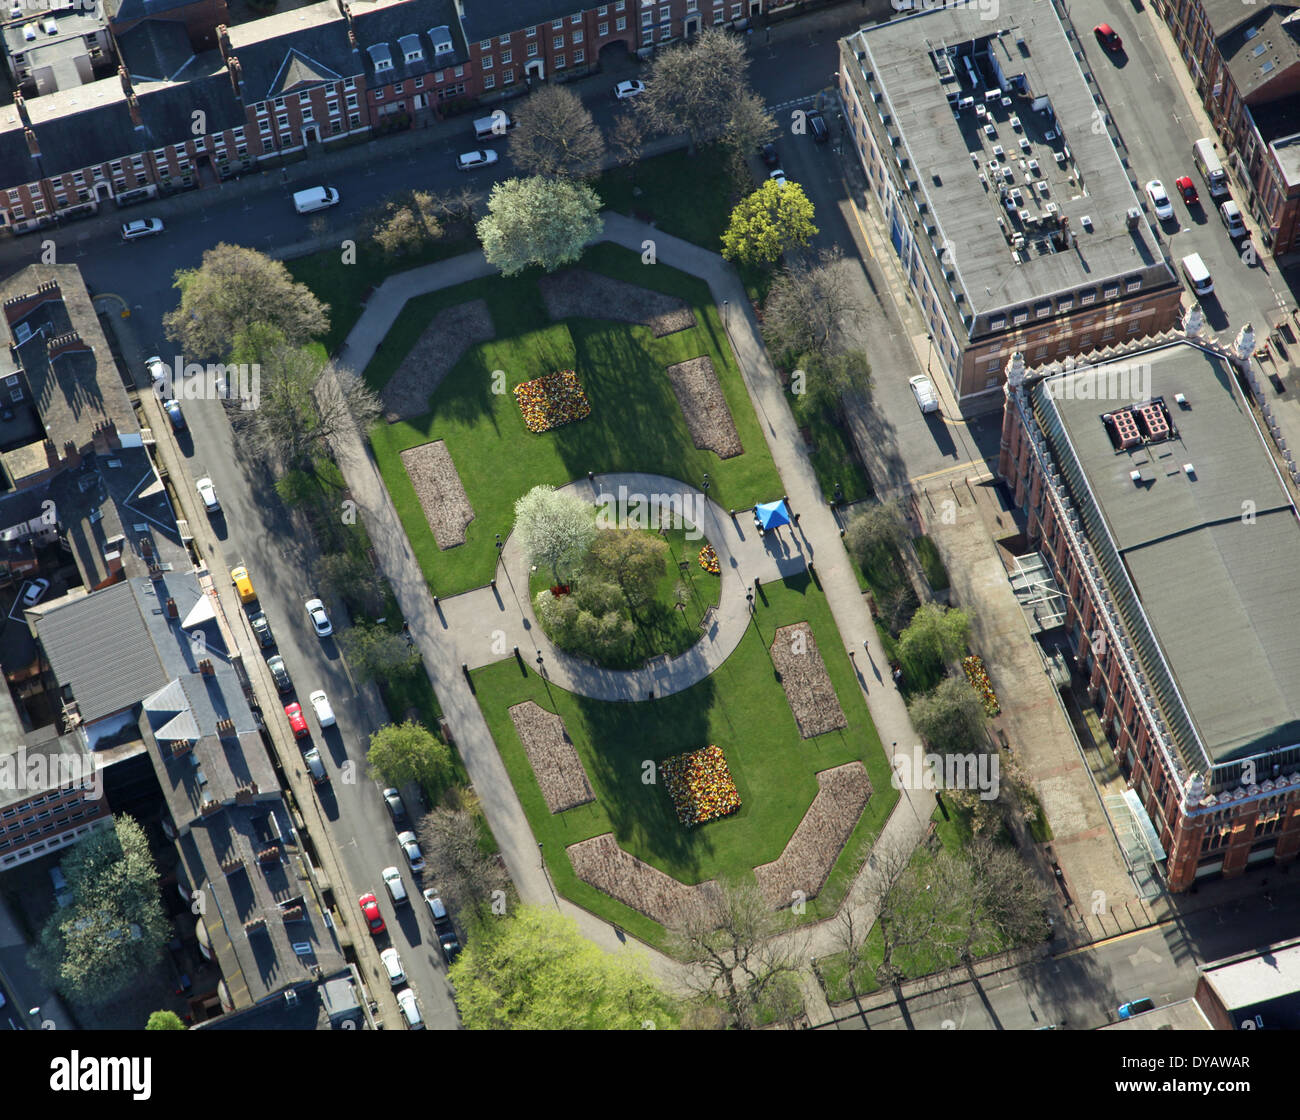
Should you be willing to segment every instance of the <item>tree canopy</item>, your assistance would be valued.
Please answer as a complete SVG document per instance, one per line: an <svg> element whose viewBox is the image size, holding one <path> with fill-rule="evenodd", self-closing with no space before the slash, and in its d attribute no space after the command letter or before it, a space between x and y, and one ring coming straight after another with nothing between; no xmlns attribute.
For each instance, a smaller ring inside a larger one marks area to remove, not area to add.
<svg viewBox="0 0 1300 1120"><path fill-rule="evenodd" d="M806 245L819 230L813 223L814 207L798 183L788 180L780 181L768 179L760 188L741 200L733 210L727 230L722 235L723 255L726 259L750 265L766 265L776 261L787 250Z"/></svg>
<svg viewBox="0 0 1300 1120"><path fill-rule="evenodd" d="M526 175L550 177L585 178L599 173L606 152L605 141L590 112L572 89L562 85L543 85L518 104L516 114L517 124L510 136L508 148L513 165Z"/></svg>
<svg viewBox="0 0 1300 1120"><path fill-rule="evenodd" d="M464 1025L470 1030L613 1030L668 1029L677 1026L679 1014L674 1003L650 973L644 956L630 949L610 954L582 936L574 920L548 908L521 905L509 916L484 924L479 935L471 940L449 971Z"/></svg>
<svg viewBox="0 0 1300 1120"><path fill-rule="evenodd" d="M599 233L603 225L600 215L601 201L588 185L557 178L551 179L536 176L524 179L514 178L494 184L488 199L488 213L476 226L486 259L508 277L534 265L552 271L579 258L588 242Z"/></svg>
<svg viewBox="0 0 1300 1120"><path fill-rule="evenodd" d="M970 619L964 611L930 603L920 607L900 636L898 646L900 658L911 666L914 673L922 676L940 671L945 664L957 661L965 652L969 635Z"/></svg>
<svg viewBox="0 0 1300 1120"><path fill-rule="evenodd" d="M914 699L907 705L912 724L930 747L943 753L966 754L988 749L985 734L986 715L980 698L965 678L945 677L933 690Z"/></svg>
<svg viewBox="0 0 1300 1120"><path fill-rule="evenodd" d="M522 546L532 562L549 566L557 584L561 583L560 568L571 568L582 561L596 534L595 515L590 504L573 495L558 491L552 486L539 484L518 499L515 506L515 531L519 534Z"/></svg>
<svg viewBox="0 0 1300 1120"><path fill-rule="evenodd" d="M416 782L427 789L439 789L453 774L453 761L450 748L419 722L407 721L402 723L385 725L371 734L367 762L372 772L382 781L398 788Z"/></svg>

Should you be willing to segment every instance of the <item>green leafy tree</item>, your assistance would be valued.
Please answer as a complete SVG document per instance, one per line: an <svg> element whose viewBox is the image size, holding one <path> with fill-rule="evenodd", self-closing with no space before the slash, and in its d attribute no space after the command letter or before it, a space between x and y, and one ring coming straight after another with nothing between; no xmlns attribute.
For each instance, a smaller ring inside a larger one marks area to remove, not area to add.
<svg viewBox="0 0 1300 1120"><path fill-rule="evenodd" d="M235 339L252 324L266 324L278 330L290 345L302 345L327 331L329 309L305 285L295 282L284 264L253 249L223 242L204 252L200 267L176 272L173 285L181 292L180 306L164 315L166 337L180 344L192 358L227 355Z"/></svg>
<svg viewBox="0 0 1300 1120"><path fill-rule="evenodd" d="M41 930L29 959L46 983L68 998L99 1006L119 997L157 966L172 932L163 912L157 883L158 875L144 830L133 818L119 813L112 828L94 832L78 843L60 863L68 884L71 901L67 907L56 910Z"/></svg>
<svg viewBox="0 0 1300 1120"><path fill-rule="evenodd" d="M784 252L807 244L819 231L813 223L814 208L801 187L795 182L769 180L734 207L727 230L722 235L723 257L748 265L768 265L776 261Z"/></svg>
<svg viewBox="0 0 1300 1120"><path fill-rule="evenodd" d="M359 679L380 681L409 679L419 670L421 659L418 651L405 635L393 632L383 625L359 619L350 627L338 632L338 640L353 672Z"/></svg>
<svg viewBox="0 0 1300 1120"><path fill-rule="evenodd" d="M183 1021L176 1013L169 1010L160 1010L150 1014L146 1027L146 1031L183 1031L187 1029Z"/></svg>
<svg viewBox="0 0 1300 1120"><path fill-rule="evenodd" d="M925 604L918 609L898 640L899 657L911 668L913 676L924 677L941 672L946 664L957 661L965 652L969 635L970 619L964 611L935 604Z"/></svg>
<svg viewBox="0 0 1300 1120"><path fill-rule="evenodd" d="M588 185L555 178L532 177L525 179L513 178L494 185L488 198L488 214L477 223L477 233L486 259L508 277L534 265L552 271L579 258L588 242L595 238L603 226L600 199Z"/></svg>
<svg viewBox="0 0 1300 1120"><path fill-rule="evenodd" d="M355 551L340 551L321 556L315 565L320 584L329 594L343 600L353 615L355 626L357 614L380 617L386 610L387 584L368 558ZM324 535L318 532L318 540Z"/></svg>
<svg viewBox="0 0 1300 1120"><path fill-rule="evenodd" d="M449 972L464 1025L471 1030L639 1030L651 1025L659 1029L675 1028L679 1020L679 1009L650 973L644 956L628 949L611 955L582 936L574 920L549 909L524 905L515 909L512 916L483 927L479 937L471 940Z"/></svg>
<svg viewBox="0 0 1300 1120"><path fill-rule="evenodd" d="M564 85L543 85L518 104L516 126L509 138L509 154L513 165L526 175L548 177L585 178L599 173L606 152L605 141L590 112L574 92Z"/></svg>
<svg viewBox="0 0 1300 1120"><path fill-rule="evenodd" d="M367 761L372 773L385 783L398 788L416 782L427 789L440 789L451 778L454 768L450 748L438 739L423 725L414 721L385 725L371 735Z"/></svg>
<svg viewBox="0 0 1300 1120"><path fill-rule="evenodd" d="M932 690L913 699L907 706L913 726L930 747L943 753L966 754L987 749L985 730L986 716L980 698L964 678L946 677Z"/></svg>
<svg viewBox="0 0 1300 1120"><path fill-rule="evenodd" d="M400 192L386 199L361 220L362 236L369 237L387 260L424 251L443 237L444 231L440 218L443 207L441 200L430 191L414 189Z"/></svg>
<svg viewBox="0 0 1300 1120"><path fill-rule="evenodd" d="M590 547L588 557L588 570L616 586L633 615L655 597L657 586L667 570L668 547L666 541L652 533L627 529L600 529Z"/></svg>
<svg viewBox="0 0 1300 1120"><path fill-rule="evenodd" d="M550 566L556 585L561 583L560 568L571 569L582 561L596 534L595 515L590 505L576 496L558 491L551 485L538 485L518 499L515 505L515 531L532 563Z"/></svg>

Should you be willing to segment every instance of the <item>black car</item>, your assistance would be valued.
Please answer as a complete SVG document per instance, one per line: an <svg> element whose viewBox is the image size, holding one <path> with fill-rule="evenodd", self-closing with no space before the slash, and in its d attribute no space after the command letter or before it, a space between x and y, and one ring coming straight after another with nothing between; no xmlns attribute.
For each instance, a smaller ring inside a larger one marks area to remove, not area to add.
<svg viewBox="0 0 1300 1120"><path fill-rule="evenodd" d="M292 682L282 657L276 654L275 656L267 658L267 664L278 690L282 692L289 692L292 688Z"/></svg>
<svg viewBox="0 0 1300 1120"><path fill-rule="evenodd" d="M828 126L820 113L814 110L808 113L807 119L808 131L816 143L826 143L830 135Z"/></svg>
<svg viewBox="0 0 1300 1120"><path fill-rule="evenodd" d="M250 616L249 621L254 633L262 647L266 648L274 645L274 639L269 622L263 612L259 611Z"/></svg>
<svg viewBox="0 0 1300 1120"><path fill-rule="evenodd" d="M449 930L439 932L439 943L446 962L449 966L454 963L461 950L460 944L454 932Z"/></svg>
<svg viewBox="0 0 1300 1120"><path fill-rule="evenodd" d="M383 798L392 818L395 823L405 821L407 815L405 807L398 790L394 788L383 789Z"/></svg>
<svg viewBox="0 0 1300 1120"><path fill-rule="evenodd" d="M769 168L775 168L779 166L780 162L776 146L774 143L767 143L761 146L760 152L762 160L765 166Z"/></svg>

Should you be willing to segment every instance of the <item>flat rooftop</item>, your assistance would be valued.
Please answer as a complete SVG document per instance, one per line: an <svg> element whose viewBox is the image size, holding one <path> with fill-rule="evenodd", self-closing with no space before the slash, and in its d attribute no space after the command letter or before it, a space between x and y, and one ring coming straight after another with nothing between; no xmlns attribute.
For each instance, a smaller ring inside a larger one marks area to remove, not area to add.
<svg viewBox="0 0 1300 1120"><path fill-rule="evenodd" d="M896 153L911 164L903 173L916 184L912 194L927 207L923 221L936 226L935 244L946 245L956 284L974 315L1010 308L1117 277L1141 276L1143 288L1174 282L1143 211L1141 220L1130 230L1126 212L1142 206L1107 132L1092 129L1099 112L1072 45L1050 4L1024 0L1001 0L993 23L978 5L931 9L861 30L846 39L848 71L867 110L890 116L889 130L900 138ZM1076 238L1073 246L1050 235L1063 229L1062 215ZM1026 240L1016 261L1009 238L1018 234ZM866 71L883 99L874 103L866 83Z"/></svg>
<svg viewBox="0 0 1300 1120"><path fill-rule="evenodd" d="M1300 743L1300 571L1300 522L1226 361L1188 342L1135 353L1133 363L1149 363L1144 400L1162 399L1169 437L1118 448L1112 429L1101 417L1122 411L1122 402L1092 399L1113 365L1065 374L1040 383L1034 391L1038 409L1055 409L1104 523L1125 566L1184 705L1214 764Z"/></svg>
<svg viewBox="0 0 1300 1120"><path fill-rule="evenodd" d="M1193 1030L1213 1030L1211 1024L1195 1000L1188 999L1154 1009L1126 1020L1120 1020L1099 1029L1114 1031Z"/></svg>
<svg viewBox="0 0 1300 1120"><path fill-rule="evenodd" d="M1203 979L1220 1002L1239 1021L1261 1015L1266 1029L1300 1030L1300 941L1275 944L1259 952L1205 965L1201 970Z"/></svg>

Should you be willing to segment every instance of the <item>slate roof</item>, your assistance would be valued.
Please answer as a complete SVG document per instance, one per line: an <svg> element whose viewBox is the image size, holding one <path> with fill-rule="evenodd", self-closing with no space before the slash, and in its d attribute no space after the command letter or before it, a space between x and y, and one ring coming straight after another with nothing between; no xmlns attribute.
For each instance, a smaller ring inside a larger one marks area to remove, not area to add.
<svg viewBox="0 0 1300 1120"><path fill-rule="evenodd" d="M183 24L175 21L154 19L145 21L116 36L120 56L127 72L133 80L175 81L194 63L195 55L188 34Z"/></svg>
<svg viewBox="0 0 1300 1120"><path fill-rule="evenodd" d="M84 721L88 722L129 708L168 683L148 630L137 607L132 583L122 582L50 610L37 617L34 625L56 681L69 687Z"/></svg>
<svg viewBox="0 0 1300 1120"><path fill-rule="evenodd" d="M363 58L368 85L382 85L400 81L438 69L464 63L469 57L466 41L460 31L453 0L409 0L405 3L390 5L367 12L354 11L354 28L363 50ZM435 55L434 41L429 32L439 28L444 28L453 47L452 52ZM375 47L384 47L393 64L392 69L375 73ZM423 56L420 61L405 63L405 48L401 40L418 42Z"/></svg>
<svg viewBox="0 0 1300 1120"><path fill-rule="evenodd" d="M245 87L245 100L250 104L266 100L293 88L292 79L313 84L363 74L362 62L349 44L346 21L333 3L321 3L229 28L231 52L238 58Z"/></svg>
<svg viewBox="0 0 1300 1120"><path fill-rule="evenodd" d="M120 23L154 17L168 13L175 13L195 2L195 0L104 0L105 14L111 24Z"/></svg>
<svg viewBox="0 0 1300 1120"><path fill-rule="evenodd" d="M466 5L466 14L463 22L466 39L474 41L522 30L529 26L548 24L556 18L565 18L567 27L569 15L585 10L591 5L573 0L478 0ZM630 15L635 16L635 12L629 11Z"/></svg>

